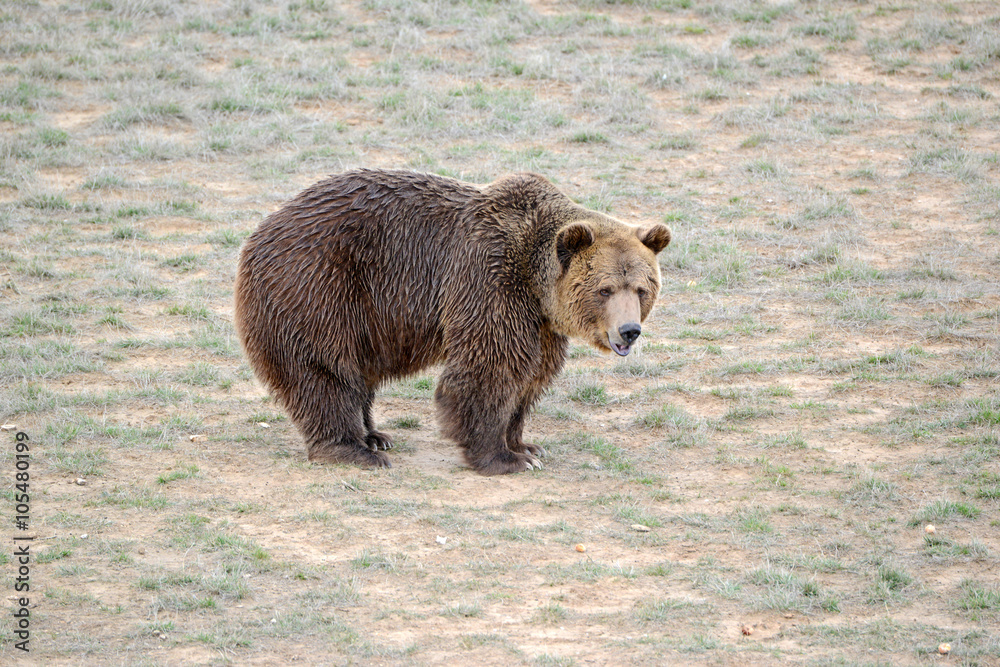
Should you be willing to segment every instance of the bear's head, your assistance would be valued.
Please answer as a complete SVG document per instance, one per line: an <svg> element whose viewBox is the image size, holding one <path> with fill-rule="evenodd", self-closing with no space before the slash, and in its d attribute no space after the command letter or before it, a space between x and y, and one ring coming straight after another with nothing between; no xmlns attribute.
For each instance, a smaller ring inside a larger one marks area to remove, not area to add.
<svg viewBox="0 0 1000 667"><path fill-rule="evenodd" d="M671 237L670 229L662 224L634 227L600 214L593 214L563 226L556 236L555 250L560 272L556 282L555 324L560 333L590 342L598 348L626 356L641 332L641 325L652 309L660 290L660 273L656 255L669 244Z"/></svg>

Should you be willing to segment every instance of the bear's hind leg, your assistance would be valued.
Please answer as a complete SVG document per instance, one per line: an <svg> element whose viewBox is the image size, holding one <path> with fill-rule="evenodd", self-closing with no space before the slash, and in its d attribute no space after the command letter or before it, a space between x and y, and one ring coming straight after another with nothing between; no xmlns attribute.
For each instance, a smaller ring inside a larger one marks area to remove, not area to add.
<svg viewBox="0 0 1000 667"><path fill-rule="evenodd" d="M366 399L363 410L363 418L364 424L367 434L365 440L370 449L375 451L392 449L393 445L391 437L387 434L379 431L375 429L371 412L375 394L374 390L369 390Z"/></svg>
<svg viewBox="0 0 1000 667"><path fill-rule="evenodd" d="M369 393L360 383L360 377L356 380L341 376L336 376L324 368L312 366L298 377L293 389L286 397L287 409L307 442L309 460L315 462L344 463L373 468L392 467L388 457L368 446L363 414Z"/></svg>

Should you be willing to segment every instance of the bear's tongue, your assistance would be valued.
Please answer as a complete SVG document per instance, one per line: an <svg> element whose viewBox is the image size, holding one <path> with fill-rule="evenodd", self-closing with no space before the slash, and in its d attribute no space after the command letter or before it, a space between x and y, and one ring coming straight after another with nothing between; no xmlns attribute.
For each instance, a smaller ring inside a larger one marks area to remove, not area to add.
<svg viewBox="0 0 1000 667"><path fill-rule="evenodd" d="M630 351L630 345L620 345L610 340L609 336L609 341L613 350L619 355L624 357L628 355Z"/></svg>

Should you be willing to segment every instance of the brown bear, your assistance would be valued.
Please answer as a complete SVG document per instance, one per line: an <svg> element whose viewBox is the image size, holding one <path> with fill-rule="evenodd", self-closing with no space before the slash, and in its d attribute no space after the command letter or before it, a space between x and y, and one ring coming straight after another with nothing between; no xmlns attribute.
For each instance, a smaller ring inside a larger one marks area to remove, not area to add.
<svg viewBox="0 0 1000 667"><path fill-rule="evenodd" d="M331 177L309 188L262 222L242 247L235 286L235 316L238 333L253 370L289 414L307 443L309 460L389 467L390 437L374 429L372 400L381 383L443 362L435 394L441 430L463 448L466 461L481 474L492 475L541 468L542 448L522 441L522 429L529 410L565 362L568 337L580 338L603 350L627 355L658 295L661 280L656 256L670 241L670 231L663 223L637 228L575 204L541 176L526 173L507 176L485 186L409 171L359 170Z"/></svg>

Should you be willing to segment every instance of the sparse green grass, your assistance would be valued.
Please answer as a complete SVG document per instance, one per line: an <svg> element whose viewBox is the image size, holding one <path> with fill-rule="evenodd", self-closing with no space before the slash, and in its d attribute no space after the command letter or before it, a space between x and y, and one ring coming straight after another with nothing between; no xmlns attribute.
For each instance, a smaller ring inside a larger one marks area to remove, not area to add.
<svg viewBox="0 0 1000 667"><path fill-rule="evenodd" d="M853 503L868 505L894 501L898 499L897 485L892 482L873 476L863 478L852 484L845 495L846 499Z"/></svg>
<svg viewBox="0 0 1000 667"><path fill-rule="evenodd" d="M697 426L699 422L682 408L668 403L640 418L639 422L644 426L650 428L660 428L665 427L679 429L689 429Z"/></svg>
<svg viewBox="0 0 1000 667"><path fill-rule="evenodd" d="M213 365L201 362L196 362L180 372L177 377L179 381L185 384L202 387L217 383L219 378L219 373L217 367Z"/></svg>
<svg viewBox="0 0 1000 667"><path fill-rule="evenodd" d="M160 475L157 479L157 484L165 485L178 480L196 477L200 471L197 465L187 465Z"/></svg>
<svg viewBox="0 0 1000 667"><path fill-rule="evenodd" d="M600 406L607 405L610 399L604 386L600 384L585 384L572 391L569 395L570 400L587 405Z"/></svg>
<svg viewBox="0 0 1000 667"><path fill-rule="evenodd" d="M103 448L87 448L76 445L72 449L60 446L56 448L52 455L53 459L52 464L55 469L63 472L82 477L99 476L103 475L107 466L110 462L106 452Z"/></svg>
<svg viewBox="0 0 1000 667"><path fill-rule="evenodd" d="M622 448L602 438L581 434L574 438L578 446L584 451L595 455L601 464L606 466L611 470L617 473L629 473L633 471L633 466L626 453Z"/></svg>
<svg viewBox="0 0 1000 667"><path fill-rule="evenodd" d="M691 602L668 599L664 600L647 600L639 603L633 613L636 619L641 623L663 623L681 618L686 614L691 613L694 606Z"/></svg>
<svg viewBox="0 0 1000 667"><path fill-rule="evenodd" d="M1000 611L1000 590L995 586L990 586L971 580L966 580L961 583L962 596L958 602L959 609L970 611L986 611L995 612Z"/></svg>
<svg viewBox="0 0 1000 667"><path fill-rule="evenodd" d="M835 266L825 272L821 277L821 281L828 284L847 283L858 284L856 283L868 284L884 280L885 277L882 271L863 263L837 263Z"/></svg>
<svg viewBox="0 0 1000 667"><path fill-rule="evenodd" d="M7 3L0 15L0 422L30 434L33 579L45 596L33 608L33 659L40 663L281 662L352 664L503 661L538 665L703 663L883 665L940 661L936 646L948 640L955 664L986 665L1000 661L996 586L1000 348L1000 194L996 182L996 18L983 3L798 3L581 0L569 3L415 2L159 3L99 0L75 4ZM379 387L372 418L397 440L388 471L308 462L301 433L250 372L232 322L232 282L240 246L261 219L322 175L354 167L402 167L485 184L507 172L543 173L575 201L635 225L664 220L674 232L661 257L662 290L634 353L624 360L572 340L564 370L526 419L524 438L546 448L545 469L527 476L481 479L446 438L433 399L440 367ZM19 659L10 640L0 643L0 664ZM10 483L0 494L11 512L18 490Z"/></svg>
<svg viewBox="0 0 1000 667"><path fill-rule="evenodd" d="M743 167L746 172L751 175L765 178L778 176L779 172L779 167L772 161L764 159L757 159L744 164ZM747 148L747 140L745 140L743 146Z"/></svg>
<svg viewBox="0 0 1000 667"><path fill-rule="evenodd" d="M400 417L394 419L387 424L387 428L404 429L416 429L421 427L421 421L418 416L412 415L410 416Z"/></svg>
<svg viewBox="0 0 1000 667"><path fill-rule="evenodd" d="M385 554L378 552L373 552L365 549L355 558L351 560L351 567L355 570L363 571L372 570L384 570L390 572L395 572L405 560L405 556L397 554Z"/></svg>
<svg viewBox="0 0 1000 667"><path fill-rule="evenodd" d="M132 488L117 486L107 491L103 491L93 504L97 506L105 505L140 510L161 510L167 507L169 503L166 497L145 487Z"/></svg>
<svg viewBox="0 0 1000 667"><path fill-rule="evenodd" d="M869 598L869 604L884 604L895 599L914 582L913 576L898 566L884 564L878 567Z"/></svg>
<svg viewBox="0 0 1000 667"><path fill-rule="evenodd" d="M975 519L981 514L981 510L975 506L964 502L938 501L925 507L909 520L908 525L915 526L930 522L939 522L955 518Z"/></svg>
<svg viewBox="0 0 1000 667"><path fill-rule="evenodd" d="M583 130L572 135L568 140L573 143L583 143L581 144L598 143L600 144L608 142L608 138L602 133L591 130Z"/></svg>
<svg viewBox="0 0 1000 667"><path fill-rule="evenodd" d="M653 145L654 148L662 150L669 150L680 151L691 150L697 147L697 143L690 134L678 134L666 136L656 141Z"/></svg>

